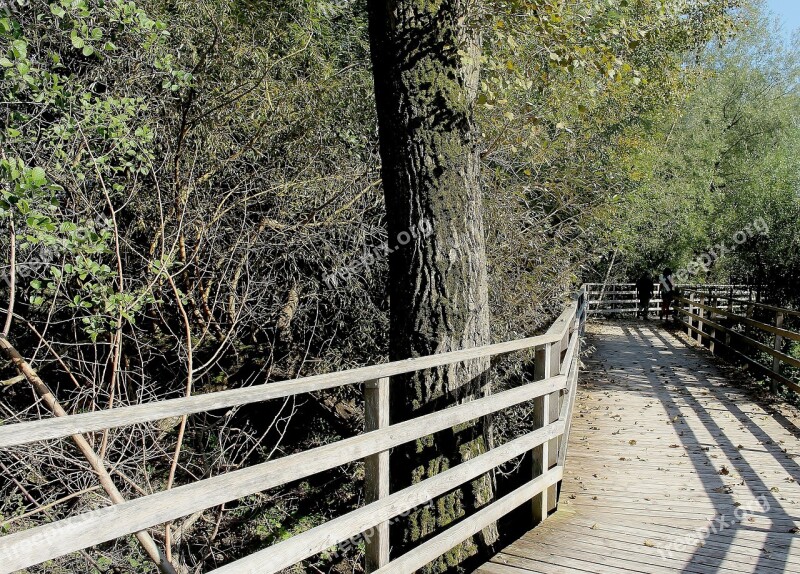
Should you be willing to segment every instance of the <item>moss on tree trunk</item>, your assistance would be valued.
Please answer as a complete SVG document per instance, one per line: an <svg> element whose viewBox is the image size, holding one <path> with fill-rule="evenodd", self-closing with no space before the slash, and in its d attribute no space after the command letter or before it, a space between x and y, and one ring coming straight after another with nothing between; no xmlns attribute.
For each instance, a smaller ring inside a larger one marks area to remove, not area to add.
<svg viewBox="0 0 800 574"><path fill-rule="evenodd" d="M467 23L467 3L457 0L373 0L369 2L371 43L390 249L390 354L393 361L485 344L490 340L484 227L482 217L478 149L472 111L478 83L479 37ZM486 359L394 378L391 389L391 420L398 422L490 393ZM482 419L393 450L391 460L392 490L398 490L482 453L491 446L491 421ZM394 556L486 503L493 497L493 486L488 474L435 501L432 506L418 510L392 528L392 545ZM455 548L425 570L429 572L443 572L475 554L481 544L493 544L498 536L493 525L476 538Z"/></svg>

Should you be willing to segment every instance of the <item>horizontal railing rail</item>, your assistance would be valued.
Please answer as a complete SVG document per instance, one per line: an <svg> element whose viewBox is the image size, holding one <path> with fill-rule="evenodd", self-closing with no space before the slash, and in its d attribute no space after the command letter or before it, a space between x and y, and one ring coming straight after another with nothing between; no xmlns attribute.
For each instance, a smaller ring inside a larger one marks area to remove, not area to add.
<svg viewBox="0 0 800 574"><path fill-rule="evenodd" d="M610 283L606 284L593 283L586 284L588 303L588 315L636 315L639 310L638 292L634 283ZM730 285L714 284L705 286L702 288L715 293L726 293L739 296L744 295L752 298L753 291L751 287L746 285ZM654 283L648 310L650 312L658 312L662 302L662 287L660 283ZM680 290L692 290L700 287L696 285L677 285ZM738 307L750 301L739 303L740 299L735 299L735 306Z"/></svg>
<svg viewBox="0 0 800 574"><path fill-rule="evenodd" d="M612 284L595 284L591 283L586 285L587 290L588 310L588 315L607 315L636 314L638 310L638 305L636 285L632 283ZM653 292L648 311L657 312L661 302L659 283L654 283Z"/></svg>
<svg viewBox="0 0 800 574"><path fill-rule="evenodd" d="M531 501L534 522L541 522L557 505L558 484L562 479L577 383L581 336L589 304L583 287L544 335L518 340L340 372L234 390L0 427L0 446L4 448L178 416L231 407L364 382L366 433L280 458L0 537L0 573L14 572L66 554L132 534L234 500L360 460L365 460L366 506L215 570L220 573L277 572L367 531L367 572L406 572L416 570L527 501ZM474 359L492 357L522 350L534 350L535 380L510 389L400 423L388 425L388 407L392 376ZM394 447L486 416L532 400L535 430L396 493L389 493L389 451ZM389 556L388 521L527 452L533 458L533 479L416 547L414 551L391 561Z"/></svg>
<svg viewBox="0 0 800 574"><path fill-rule="evenodd" d="M794 309L789 309L748 299L740 299L736 297L732 297L726 294L710 293L706 290L700 288L686 289L686 293L693 293L697 295L704 295L709 297L714 296L719 300L729 301L738 306L745 308L750 307L754 309L760 309L773 312L778 312L782 313L786 316L800 317L800 310Z"/></svg>
<svg viewBox="0 0 800 574"><path fill-rule="evenodd" d="M786 341L800 342L800 333L786 328L784 324L785 317L800 317L800 311L749 301L738 301L745 314L734 310L736 300L730 296L725 297L697 289L690 289L682 296L675 298L679 305L678 312L688 333L700 343L708 346L712 353L726 355L730 358L746 363L771 380L771 390L776 393L781 386L800 394L800 383L796 375L788 376L783 372L785 365L794 369L800 368L800 360L784 351ZM755 309L768 312L772 318L770 324L754 318ZM765 365L755 354L759 351L772 358L772 365ZM760 334L770 339L768 343L755 339ZM743 331L744 326L752 329L749 333ZM719 305L720 300L727 301L724 307Z"/></svg>
<svg viewBox="0 0 800 574"><path fill-rule="evenodd" d="M496 356L522 350L540 347L559 341L559 333L549 333L523 339L398 361L273 383L262 384L244 388L191 396L62 417L25 422L0 427L0 449L28 443L166 419L174 417L228 408L325 390L437 367L469 360Z"/></svg>

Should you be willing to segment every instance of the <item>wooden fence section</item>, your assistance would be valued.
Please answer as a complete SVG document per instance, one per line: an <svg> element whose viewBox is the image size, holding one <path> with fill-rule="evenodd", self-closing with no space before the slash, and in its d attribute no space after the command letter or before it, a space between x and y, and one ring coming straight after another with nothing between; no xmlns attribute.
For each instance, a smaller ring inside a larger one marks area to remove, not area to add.
<svg viewBox="0 0 800 574"><path fill-rule="evenodd" d="M800 360L787 352L794 343L800 342L800 333L786 328L785 322L792 319L799 323L800 311L787 309L699 289L685 289L677 299L679 312L687 330L699 342L707 346L713 353L748 364L761 374L771 379L773 393L781 387L800 393L800 383L797 369L800 369ZM772 361L769 365L762 363L763 357L770 357Z"/></svg>
<svg viewBox="0 0 800 574"><path fill-rule="evenodd" d="M365 506L216 570L219 574L274 573L354 537L362 536L366 543L366 571L408 573L428 563L525 502L531 504L534 523L542 521L556 508L558 485L562 479L577 384L580 344L589 305L584 287L544 335L497 344L294 380L171 400L0 427L0 448L74 435L301 394L351 384L364 384L366 429L363 434L302 452L100 509L0 538L0 574L10 573L70 553L175 520L181 517L359 460L365 460ZM392 376L479 358L492 357L522 350L535 351L535 381L505 391L390 426L388 410ZM536 430L396 493L389 493L389 450L394 447L528 401L532 401ZM396 559L390 560L388 521L527 452L533 456L533 475L529 482Z"/></svg>
<svg viewBox="0 0 800 574"><path fill-rule="evenodd" d="M605 284L594 283L585 285L589 304L588 313L595 315L636 315L638 308L638 301L635 283L621 283ZM751 286L742 285L716 284L703 286L702 288L719 296L727 296L738 306L753 300L755 293ZM653 296L650 301L649 312L658 314L662 300L660 283L653 283ZM700 285L687 285L680 288L698 289Z"/></svg>
<svg viewBox="0 0 800 574"><path fill-rule="evenodd" d="M800 311L756 302L757 292L752 285L715 285L678 285L680 295L675 298L674 308L684 323L688 333L714 353L732 361L746 363L771 380L773 393L781 387L800 393L800 360L788 352L792 342L800 342L800 333L787 327L785 323L793 320L800 327ZM586 284L588 315L636 315L638 308L635 284ZM660 285L654 284L654 297L651 301L650 312L658 312L661 301ZM771 364L763 364L764 355L771 359Z"/></svg>

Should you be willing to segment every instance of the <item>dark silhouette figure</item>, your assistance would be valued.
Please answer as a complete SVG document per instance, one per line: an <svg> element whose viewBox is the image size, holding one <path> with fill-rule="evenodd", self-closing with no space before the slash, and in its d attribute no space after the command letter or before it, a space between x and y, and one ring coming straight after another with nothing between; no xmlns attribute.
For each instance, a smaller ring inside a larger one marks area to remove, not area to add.
<svg viewBox="0 0 800 574"><path fill-rule="evenodd" d="M636 282L636 290L639 303L637 314L637 318L640 317L648 321L649 317L649 308L652 297L654 284L652 278L649 273L644 272Z"/></svg>

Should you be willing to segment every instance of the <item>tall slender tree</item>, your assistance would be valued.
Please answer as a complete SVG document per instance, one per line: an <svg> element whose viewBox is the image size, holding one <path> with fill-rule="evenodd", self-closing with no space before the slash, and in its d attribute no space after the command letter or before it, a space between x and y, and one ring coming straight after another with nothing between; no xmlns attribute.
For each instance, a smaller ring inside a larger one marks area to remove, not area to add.
<svg viewBox="0 0 800 574"><path fill-rule="evenodd" d="M468 0L370 0L370 32L384 188L391 253L389 257L390 331L390 358L396 360L486 344L490 339L485 245L476 132L472 113L478 87L480 36L469 23ZM478 360L395 378L391 390L391 420L397 422L490 393L487 360ZM485 451L491 444L491 421L483 419L397 449L391 457L392 490L396 490L426 478ZM488 475L438 500L434 506L417 511L392 531L393 547L398 550L486 504L494 494ZM467 541L428 567L429 572L441 571L475 554L480 543L490 544L497 540L496 526L488 527L477 540Z"/></svg>

